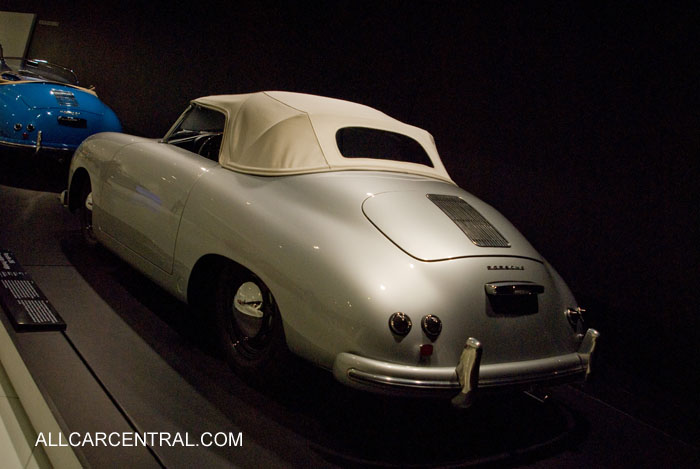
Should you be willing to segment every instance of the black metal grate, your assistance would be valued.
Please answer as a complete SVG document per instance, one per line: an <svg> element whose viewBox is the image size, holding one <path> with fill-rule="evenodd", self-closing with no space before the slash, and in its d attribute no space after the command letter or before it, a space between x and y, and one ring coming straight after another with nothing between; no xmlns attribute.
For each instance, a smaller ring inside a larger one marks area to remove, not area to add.
<svg viewBox="0 0 700 469"><path fill-rule="evenodd" d="M465 234L476 246L483 247L510 247L510 243L475 209L462 199L456 196L433 194L427 194L427 197L445 213Z"/></svg>

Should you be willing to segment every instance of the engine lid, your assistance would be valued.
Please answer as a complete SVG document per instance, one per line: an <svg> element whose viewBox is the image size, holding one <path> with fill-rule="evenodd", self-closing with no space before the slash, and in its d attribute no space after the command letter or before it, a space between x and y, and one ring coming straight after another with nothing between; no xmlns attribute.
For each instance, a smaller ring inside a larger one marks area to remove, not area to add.
<svg viewBox="0 0 700 469"><path fill-rule="evenodd" d="M79 111L82 113L87 113L101 115L103 106L97 97L90 93L77 88L52 83L42 82L26 83L17 86L21 86L19 96L22 101L31 109L48 109L74 111Z"/></svg>
<svg viewBox="0 0 700 469"><path fill-rule="evenodd" d="M485 203L465 192L459 195L447 194L428 194L416 191L401 191L376 194L366 199L362 207L365 215L373 225L398 247L413 257L423 261L435 261L474 256L506 256L525 257L542 261L541 257L525 238L497 211Z"/></svg>

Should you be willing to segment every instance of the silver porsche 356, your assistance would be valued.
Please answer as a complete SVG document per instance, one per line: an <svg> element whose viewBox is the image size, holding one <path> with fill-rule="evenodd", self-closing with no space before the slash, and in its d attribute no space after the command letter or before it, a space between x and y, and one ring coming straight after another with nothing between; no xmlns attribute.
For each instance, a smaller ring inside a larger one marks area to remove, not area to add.
<svg viewBox="0 0 700 469"><path fill-rule="evenodd" d="M445 170L430 134L365 106L335 99L287 92L258 93L203 97L193 101L162 140L155 140L114 133L95 134L76 149L63 202L79 214L85 241L106 246L175 296L214 316L217 336L234 371L253 379L267 376L289 351L331 371L345 385L375 392L428 395L451 395L456 406L469 407L477 390L520 389L586 379L599 333L583 327L583 311L560 276L498 211L457 186Z"/></svg>

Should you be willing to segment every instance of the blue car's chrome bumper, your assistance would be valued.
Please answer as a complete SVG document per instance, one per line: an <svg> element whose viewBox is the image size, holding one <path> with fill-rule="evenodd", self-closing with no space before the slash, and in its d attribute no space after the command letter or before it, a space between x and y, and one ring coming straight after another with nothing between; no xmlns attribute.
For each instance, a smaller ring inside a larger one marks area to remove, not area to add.
<svg viewBox="0 0 700 469"><path fill-rule="evenodd" d="M78 146L71 146L63 145L59 146L45 145L42 141L42 131L38 131L37 136L35 141L31 140L12 140L0 138L0 145L14 148L33 149L35 153L40 151L41 149L45 149L55 151L74 151Z"/></svg>
<svg viewBox="0 0 700 469"><path fill-rule="evenodd" d="M412 395L423 395L443 391L453 394L463 388L455 367L426 367L402 365L371 359L348 353L341 353L336 357L333 368L333 373L336 379L345 384L357 388L382 393L394 393ZM525 389L534 385L552 385L585 380L590 372L591 361L599 333L589 328L577 352L543 359L497 364L479 365L478 360L473 368L469 372L478 375L478 389L520 388Z"/></svg>

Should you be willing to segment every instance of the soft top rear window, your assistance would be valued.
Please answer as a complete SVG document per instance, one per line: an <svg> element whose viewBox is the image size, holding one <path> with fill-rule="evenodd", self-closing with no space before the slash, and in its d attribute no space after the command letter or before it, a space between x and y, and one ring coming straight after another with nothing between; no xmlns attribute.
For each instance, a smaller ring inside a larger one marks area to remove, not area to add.
<svg viewBox="0 0 700 469"><path fill-rule="evenodd" d="M433 167L432 162L423 147L415 140L405 135L394 132L372 128L358 127L346 127L339 129L336 133L336 140L341 156L348 158L370 158L415 163Z"/></svg>

